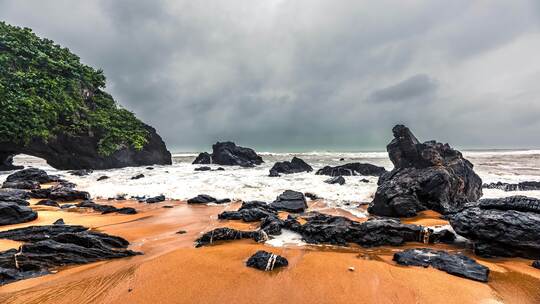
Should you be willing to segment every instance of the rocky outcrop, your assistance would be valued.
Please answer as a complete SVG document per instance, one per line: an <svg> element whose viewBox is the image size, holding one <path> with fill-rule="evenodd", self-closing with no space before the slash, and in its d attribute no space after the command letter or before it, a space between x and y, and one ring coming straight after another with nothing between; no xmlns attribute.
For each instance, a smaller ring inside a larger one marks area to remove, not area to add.
<svg viewBox="0 0 540 304"><path fill-rule="evenodd" d="M0 238L24 242L18 250L12 249L0 253L0 285L6 284L15 281L46 274L55 267L77 264L85 264L102 260L133 256L139 253L126 249L129 244L125 239L119 237L93 231L89 231L86 227L58 224L46 226L33 226L0 232Z"/></svg>
<svg viewBox="0 0 540 304"><path fill-rule="evenodd" d="M354 176L358 175L367 176L380 176L387 172L384 167L376 166L371 164L365 163L351 163L334 167L330 166L326 166L316 172L316 175L342 176Z"/></svg>
<svg viewBox="0 0 540 304"><path fill-rule="evenodd" d="M304 172L309 172L313 171L313 168L303 160L294 156L291 161L276 162L270 170L270 177L277 177L281 174L290 174Z"/></svg>
<svg viewBox="0 0 540 304"><path fill-rule="evenodd" d="M107 156L102 155L98 151L99 138L89 135L83 135L77 136L62 133L46 141L38 138L33 139L25 145L7 142L0 143L0 156L4 156L4 159L0 159L0 163L6 162L9 157L18 154L26 154L42 158L46 160L48 164L55 168L65 170L88 169L101 169L118 168L132 166L141 166L157 164L162 165L170 165L172 162L170 153L166 148L165 144L161 138L152 127L145 125L145 128L148 133L148 141L140 151L131 147L124 147Z"/></svg>
<svg viewBox="0 0 540 304"><path fill-rule="evenodd" d="M466 206L463 210L449 216L450 223L456 233L468 239L474 243L474 252L479 255L488 257L495 256L513 257L517 256L534 259L540 259L540 200L521 196L515 196L498 199L484 199Z"/></svg>
<svg viewBox="0 0 540 304"><path fill-rule="evenodd" d="M525 182L515 183L505 183L501 182L486 184L483 185L483 188L490 189L497 189L505 191L529 191L540 190L540 182L538 181L523 181Z"/></svg>
<svg viewBox="0 0 540 304"><path fill-rule="evenodd" d="M232 142L218 142L212 146L213 150L211 155L205 152L201 153L194 161L193 164L215 164L232 166L251 167L262 164L263 162L262 158L252 149L238 146Z"/></svg>
<svg viewBox="0 0 540 304"><path fill-rule="evenodd" d="M11 174L6 178L6 182L36 182L40 184L54 182L60 181L58 177L48 175L46 171L40 169L34 168L28 168L16 172Z"/></svg>
<svg viewBox="0 0 540 304"><path fill-rule="evenodd" d="M22 206L14 202L6 202L0 201L0 226L7 225L22 223L31 221L35 220L38 216L38 214L30 208L25 206Z"/></svg>
<svg viewBox="0 0 540 304"><path fill-rule="evenodd" d="M478 263L474 260L461 254L451 254L444 251L435 250L427 248L419 248L415 249L408 249L394 254L393 258L399 265L428 267L429 266L446 272L450 274L469 279L482 282L488 282L489 268Z"/></svg>
<svg viewBox="0 0 540 304"><path fill-rule="evenodd" d="M325 183L330 184L335 184L344 185L346 182L345 178L342 176L337 176L333 177L324 181Z"/></svg>
<svg viewBox="0 0 540 304"><path fill-rule="evenodd" d="M463 157L459 151L452 149L449 145L431 141L420 143L406 126L398 125L393 128L394 138L387 147L389 156L395 167L391 172L386 173L379 178L377 191L368 210L371 214L396 217L414 217L419 211L430 209L445 214L455 211L468 202L479 200L482 194L482 182L480 178L473 170L473 165Z"/></svg>
<svg viewBox="0 0 540 304"><path fill-rule="evenodd" d="M255 268L264 271L271 271L277 268L284 267L288 266L288 262L286 258L266 251L261 250L258 251L247 260L246 265L249 267Z"/></svg>
<svg viewBox="0 0 540 304"><path fill-rule="evenodd" d="M305 197L303 193L291 190L286 190L276 198L276 200L269 205L272 209L296 213L304 212L308 208L307 203Z"/></svg>
<svg viewBox="0 0 540 304"><path fill-rule="evenodd" d="M207 204L211 203L218 204L222 204L231 202L231 200L227 198L223 199L217 199L209 195L203 194L201 194L193 198L187 200L188 205L189 204Z"/></svg>
<svg viewBox="0 0 540 304"><path fill-rule="evenodd" d="M267 234L263 230L251 231L242 231L225 227L217 228L205 233L195 241L195 247L205 246L214 244L215 242L232 240L247 239L252 239L257 242L265 242L268 238Z"/></svg>
<svg viewBox="0 0 540 304"><path fill-rule="evenodd" d="M76 207L83 208L89 208L101 213L102 214L116 213L123 214L137 214L137 211L133 208L129 207L117 208L111 205L98 204L88 200L85 200L75 205Z"/></svg>

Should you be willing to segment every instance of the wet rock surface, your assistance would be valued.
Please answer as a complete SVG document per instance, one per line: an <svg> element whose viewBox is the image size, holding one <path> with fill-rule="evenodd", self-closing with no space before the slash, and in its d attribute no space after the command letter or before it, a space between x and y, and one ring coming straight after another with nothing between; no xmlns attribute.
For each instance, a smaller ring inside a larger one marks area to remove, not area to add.
<svg viewBox="0 0 540 304"><path fill-rule="evenodd" d="M57 201L52 200L48 199L43 199L45 200L41 200L35 204L38 206L46 206L55 207L59 208L60 206Z"/></svg>
<svg viewBox="0 0 540 304"><path fill-rule="evenodd" d="M463 157L459 151L452 149L449 145L431 141L420 143L408 128L402 125L398 125L393 128L394 138L387 147L390 158L395 167L392 171L384 174L379 178L377 190L368 210L371 214L396 217L413 217L421 210L431 209L443 214L450 213L458 209L466 203L478 200L482 194L482 182L480 178L473 170L473 165Z"/></svg>
<svg viewBox="0 0 540 304"><path fill-rule="evenodd" d="M384 167L382 167L366 163L351 163L334 167L330 166L326 166L316 172L316 175L343 176L355 176L359 175L366 176L380 176L387 172Z"/></svg>
<svg viewBox="0 0 540 304"><path fill-rule="evenodd" d="M215 242L224 241L244 239L252 239L257 242L262 242L267 240L268 238L267 234L263 230L251 231L243 231L225 227L220 227L222 228L217 228L205 233L195 241L195 247L205 246L214 244Z"/></svg>
<svg viewBox="0 0 540 304"><path fill-rule="evenodd" d="M241 207L236 211L225 211L219 214L218 217L219 219L228 220L241 220L245 222L252 222L259 221L267 217L272 216L277 216L277 211L272 207L265 202L259 201L251 201L247 202L243 202Z"/></svg>
<svg viewBox="0 0 540 304"><path fill-rule="evenodd" d="M252 149L238 146L232 142L218 142L212 146L213 151L212 154L204 152L198 155L192 164L215 164L232 166L251 167L262 164L263 162L262 158Z"/></svg>
<svg viewBox="0 0 540 304"><path fill-rule="evenodd" d="M517 256L535 259L540 259L540 208L540 200L521 196L514 196L498 199L484 199L466 206L460 211L449 216L450 224L456 232L474 243L474 252L479 255L488 257L495 256L512 257Z"/></svg>
<svg viewBox="0 0 540 304"><path fill-rule="evenodd" d="M532 267L539 269L540 269L540 260L537 260L532 263Z"/></svg>
<svg viewBox="0 0 540 304"><path fill-rule="evenodd" d="M89 208L101 213L102 214L116 213L123 214L137 214L137 211L133 208L129 207L117 208L114 206L110 205L98 204L88 200L85 200L75 205L76 207L83 208Z"/></svg>
<svg viewBox="0 0 540 304"><path fill-rule="evenodd" d="M346 182L345 178L342 176L338 176L325 180L324 182L328 184L335 184L344 185Z"/></svg>
<svg viewBox="0 0 540 304"><path fill-rule="evenodd" d="M286 258L266 251L261 250L258 251L247 260L246 265L249 267L255 268L264 271L271 271L277 268L284 267L288 266L288 262Z"/></svg>
<svg viewBox="0 0 540 304"><path fill-rule="evenodd" d="M411 266L432 267L446 272L450 274L469 279L482 282L488 282L489 269L470 258L461 254L454 254L443 251L426 248L419 248L417 249L409 249L394 254L393 259L396 262L401 265Z"/></svg>
<svg viewBox="0 0 540 304"><path fill-rule="evenodd" d="M151 197L146 199L145 202L150 204L162 202L166 199L164 195L157 195L159 196Z"/></svg>
<svg viewBox="0 0 540 304"><path fill-rule="evenodd" d="M505 183L501 182L486 184L483 185L483 188L490 189L497 189L505 191L529 191L540 190L540 181L523 181L525 182L515 183Z"/></svg>
<svg viewBox="0 0 540 304"><path fill-rule="evenodd" d="M300 192L291 190L286 190L276 198L276 200L269 205L276 210L280 210L294 213L298 213L303 212L308 208L306 200L304 194Z"/></svg>
<svg viewBox="0 0 540 304"><path fill-rule="evenodd" d="M231 202L231 200L227 198L223 199L217 199L209 195L203 194L201 194L193 198L187 200L188 205L189 204L210 204L208 203L222 204Z"/></svg>
<svg viewBox="0 0 540 304"><path fill-rule="evenodd" d="M270 177L276 177L280 174L290 174L304 172L309 172L313 171L313 168L303 160L297 157L293 157L291 161L276 162L270 170Z"/></svg>
<svg viewBox="0 0 540 304"><path fill-rule="evenodd" d="M22 223L31 221L35 220L38 216L38 214L30 208L26 206L22 206L14 202L10 202L0 201L0 226Z"/></svg>

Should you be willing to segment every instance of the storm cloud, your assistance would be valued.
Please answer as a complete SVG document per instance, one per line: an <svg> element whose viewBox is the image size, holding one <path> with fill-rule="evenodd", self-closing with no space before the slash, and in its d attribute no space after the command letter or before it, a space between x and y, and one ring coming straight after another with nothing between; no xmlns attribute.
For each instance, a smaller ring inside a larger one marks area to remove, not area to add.
<svg viewBox="0 0 540 304"><path fill-rule="evenodd" d="M407 123L422 140L434 138L467 148L498 147L540 147L540 58L540 6L537 1L373 1L273 0L252 1L94 0L81 1L61 0L0 0L0 19L14 25L30 27L40 36L47 37L77 53L85 63L104 70L108 80L108 90L121 105L133 111L142 119L156 128L172 150L206 150L216 140L232 140L262 150L339 150L382 149L391 136L390 128L397 123Z"/></svg>

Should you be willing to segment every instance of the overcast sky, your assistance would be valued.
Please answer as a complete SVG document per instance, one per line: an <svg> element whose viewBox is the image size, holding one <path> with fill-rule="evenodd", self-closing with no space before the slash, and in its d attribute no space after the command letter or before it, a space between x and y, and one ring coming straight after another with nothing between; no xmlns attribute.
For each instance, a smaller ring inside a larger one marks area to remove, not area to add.
<svg viewBox="0 0 540 304"><path fill-rule="evenodd" d="M49 38L79 54L84 63L104 70L108 80L107 89L121 105L133 111L142 119L156 128L173 151L208 150L216 140L230 140L262 150L382 150L391 137L391 127L397 123L406 123L422 140L437 139L459 147L476 148L540 147L540 1L498 0L474 1L469 0L435 1L226 0L220 1L112 0L0 0L0 19L15 25L30 27L40 36Z"/></svg>

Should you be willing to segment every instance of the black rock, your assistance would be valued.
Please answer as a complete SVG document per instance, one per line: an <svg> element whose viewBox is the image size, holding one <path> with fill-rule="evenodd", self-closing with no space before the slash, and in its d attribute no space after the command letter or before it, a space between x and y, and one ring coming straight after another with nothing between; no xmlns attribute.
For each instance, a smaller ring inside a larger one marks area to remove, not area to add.
<svg viewBox="0 0 540 304"><path fill-rule="evenodd" d="M288 266L288 261L283 257L266 251L260 250L253 255L247 260L246 265L250 267L265 271L271 271L276 268Z"/></svg>
<svg viewBox="0 0 540 304"><path fill-rule="evenodd" d="M419 248L417 249L408 249L394 254L393 259L395 261L400 265L428 267L429 266L446 272L453 275L482 282L488 282L489 268L477 263L475 260L461 254L451 254L444 251L435 250L427 248Z"/></svg>
<svg viewBox="0 0 540 304"><path fill-rule="evenodd" d="M339 161L345 161L345 158L340 158Z"/></svg>
<svg viewBox="0 0 540 304"><path fill-rule="evenodd" d="M22 228L18 228L0 232L0 239L7 239L15 241L26 242L35 242L48 239L62 233L75 233L85 231L89 229L85 227L77 225L44 225L42 226L31 226Z"/></svg>
<svg viewBox="0 0 540 304"><path fill-rule="evenodd" d="M145 177L145 175L143 174L138 174L136 175L131 177L132 180L140 179Z"/></svg>
<svg viewBox="0 0 540 304"><path fill-rule="evenodd" d="M150 170L154 170L154 168L152 167L147 167L144 169Z"/></svg>
<svg viewBox="0 0 540 304"><path fill-rule="evenodd" d="M236 211L225 211L219 214L218 217L220 219L235 220L242 220L245 222L252 222L261 220L269 216L277 215L276 210L269 206L267 203L259 201L250 201L248 202L243 202L242 206Z"/></svg>
<svg viewBox="0 0 540 304"><path fill-rule="evenodd" d="M306 192L305 194L305 198L306 197L310 199L313 200L322 199L317 195L313 193L307 192Z"/></svg>
<svg viewBox="0 0 540 304"><path fill-rule="evenodd" d="M101 181L104 180L109 179L109 177L105 175L104 176L100 176L97 180L97 181Z"/></svg>
<svg viewBox="0 0 540 304"><path fill-rule="evenodd" d="M453 149L447 144L443 144L432 141L421 143L416 139L409 129L402 125L398 125L393 128L394 138L387 147L389 156L395 167L391 172L386 173L379 178L378 188L368 210L371 214L396 217L414 217L419 211L430 209L445 214L453 212L468 202L475 201L482 196L482 182L480 178L473 170L473 165L463 157L459 151Z"/></svg>
<svg viewBox="0 0 540 304"><path fill-rule="evenodd" d="M282 232L282 228L285 224L284 221L279 218L275 215L271 215L271 216L266 217L261 220L260 229L265 232L269 235L280 235Z"/></svg>
<svg viewBox="0 0 540 304"><path fill-rule="evenodd" d="M163 195L159 195L157 196L148 198L147 200L146 198L146 203L151 203L149 204L156 203L157 203L165 201L165 196Z"/></svg>
<svg viewBox="0 0 540 304"><path fill-rule="evenodd" d="M53 182L59 180L55 177L49 176L45 171L40 169L34 168L28 168L16 172L10 175L6 178L6 182L28 181L32 181L40 183L40 184L45 183Z"/></svg>
<svg viewBox="0 0 540 304"><path fill-rule="evenodd" d="M189 204L206 204L210 203L221 204L231 202L231 200L226 198L227 199L219 199L219 200L211 196L205 194L201 194L193 198L187 200L188 205Z"/></svg>
<svg viewBox="0 0 540 304"><path fill-rule="evenodd" d="M486 184L483 185L483 188L492 189L499 189L505 191L527 191L540 190L540 181L523 181L525 182L515 183L505 183L501 182Z"/></svg>
<svg viewBox="0 0 540 304"><path fill-rule="evenodd" d="M38 217L38 214L30 208L25 206L22 206L14 202L4 202L0 201L0 226L7 225L22 223L27 222L34 220Z"/></svg>
<svg viewBox="0 0 540 304"><path fill-rule="evenodd" d="M126 194L117 194L114 199L114 200L118 200L121 201L126 200Z"/></svg>
<svg viewBox="0 0 540 304"><path fill-rule="evenodd" d="M7 152L2 151L1 153L0 151L0 171L6 171L19 170L24 168L24 166L19 166L13 165L13 156L17 154L16 152L6 151Z"/></svg>
<svg viewBox="0 0 540 304"><path fill-rule="evenodd" d="M225 169L221 167L219 167L215 170L220 171L225 171Z"/></svg>
<svg viewBox="0 0 540 304"><path fill-rule="evenodd" d="M65 225L65 223L63 219L62 218L57 220L52 224L55 225Z"/></svg>
<svg viewBox="0 0 540 304"><path fill-rule="evenodd" d="M532 263L532 267L539 269L540 269L540 260L537 260Z"/></svg>
<svg viewBox="0 0 540 304"><path fill-rule="evenodd" d="M2 184L2 188L19 189L30 190L35 189L39 189L40 187L40 183L35 181L27 180L29 181L20 180L22 181L17 181L7 182L7 181Z"/></svg>
<svg viewBox="0 0 540 304"><path fill-rule="evenodd" d="M162 208L171 209L169 208L174 208L174 206L170 205L164 205L166 206L162 206Z"/></svg>
<svg viewBox="0 0 540 304"><path fill-rule="evenodd" d="M193 164L214 164L234 166L235 165L245 167L252 167L256 165L260 165L263 161L261 157L252 149L237 146L232 142L218 142L212 146L213 150L212 154L202 153L194 160Z"/></svg>
<svg viewBox="0 0 540 304"><path fill-rule="evenodd" d="M137 214L137 210L131 207L121 207L123 208L119 208L115 211L116 213L130 215Z"/></svg>
<svg viewBox="0 0 540 304"><path fill-rule="evenodd" d="M376 166L371 164L365 163L351 163L334 167L326 166L316 172L316 175L342 176L354 176L358 175L369 176L380 176L387 172L384 167Z"/></svg>
<svg viewBox="0 0 540 304"><path fill-rule="evenodd" d="M45 200L40 200L40 201L36 203L36 205L40 205L54 207L58 207L59 209L60 205L56 201L48 199L43 199Z"/></svg>
<svg viewBox="0 0 540 304"><path fill-rule="evenodd" d="M258 242L262 242L267 240L268 238L267 234L263 230L251 231L242 231L225 227L217 228L205 233L195 241L195 247L199 247L213 244L218 241L222 241L244 239L252 239Z"/></svg>
<svg viewBox="0 0 540 304"><path fill-rule="evenodd" d="M58 201L64 201L85 200L90 199L90 195L89 193L85 191L81 191L70 188L64 187L54 187L47 190L51 190L50 191L48 195L44 198L47 198Z"/></svg>
<svg viewBox="0 0 540 304"><path fill-rule="evenodd" d="M344 185L346 182L344 177L342 176L337 176L326 180L323 182L330 184L335 184Z"/></svg>
<svg viewBox="0 0 540 304"><path fill-rule="evenodd" d="M133 208L129 207L117 208L113 206L109 205L98 204L91 201L86 200L79 203L75 205L76 207L83 208L90 208L103 214L115 213L126 214L137 214L137 211Z"/></svg>
<svg viewBox="0 0 540 304"><path fill-rule="evenodd" d="M198 167L193 170L195 171L210 171L211 169L211 167L205 166L201 167Z"/></svg>
<svg viewBox="0 0 540 304"><path fill-rule="evenodd" d="M85 176L89 175L94 171L90 169L80 169L78 170L74 170L67 172L70 173L71 175L80 176Z"/></svg>
<svg viewBox="0 0 540 304"><path fill-rule="evenodd" d="M18 201L25 200L31 197L29 193L26 191L19 189L0 189L0 201Z"/></svg>
<svg viewBox="0 0 540 304"><path fill-rule="evenodd" d="M270 176L275 177L280 175L278 174L290 174L304 172L310 172L314 170L311 166L301 159L294 156L291 161L276 162L270 170Z"/></svg>
<svg viewBox="0 0 540 304"><path fill-rule="evenodd" d="M274 202L271 203L270 206L275 209L295 213L304 212L308 207L303 193L295 191L290 190L286 190L286 191L279 195Z"/></svg>
<svg viewBox="0 0 540 304"><path fill-rule="evenodd" d="M448 216L451 225L456 233L465 237L474 243L474 250L476 254L487 257L496 256L512 257L517 256L534 259L540 259L540 200L521 196L514 196L497 199L484 199L469 205L459 212Z"/></svg>

